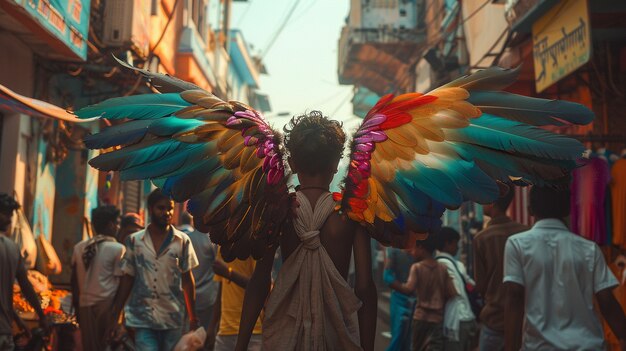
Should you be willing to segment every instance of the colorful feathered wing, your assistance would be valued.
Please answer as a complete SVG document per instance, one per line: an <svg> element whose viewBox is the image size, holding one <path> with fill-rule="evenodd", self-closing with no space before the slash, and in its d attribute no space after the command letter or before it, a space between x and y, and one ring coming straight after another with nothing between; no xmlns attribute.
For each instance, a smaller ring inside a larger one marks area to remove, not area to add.
<svg viewBox="0 0 626 351"><path fill-rule="evenodd" d="M267 247L277 244L278 234L290 206L281 146L282 137L270 127L260 114L250 107L235 101L226 102L192 84L167 76L140 70L142 74L169 93L140 95L110 99L75 112L81 118L99 117L114 120L127 118L131 121L105 129L100 133L90 136L84 142L92 149L115 149L90 160L93 167L103 171L119 171L122 180L149 179L177 202L189 201L187 206L194 219L196 227L210 232L212 241L220 245L225 260L244 259L250 256L259 259Z"/></svg>
<svg viewBox="0 0 626 351"><path fill-rule="evenodd" d="M341 209L352 219L368 225L373 236L384 244L395 243L394 236L404 236L408 231L419 233L431 232L441 225L440 218L446 208L458 208L464 200L490 204L499 196L501 184L527 185L532 184L562 185L583 154L585 148L576 140L544 130L540 126L576 124L587 124L593 120L594 114L584 106L570 102L532 98L499 91L515 81L518 71L494 67L461 78L423 95L416 93L382 97L367 115L353 137L348 174L345 180L343 193L336 196L341 199Z"/></svg>

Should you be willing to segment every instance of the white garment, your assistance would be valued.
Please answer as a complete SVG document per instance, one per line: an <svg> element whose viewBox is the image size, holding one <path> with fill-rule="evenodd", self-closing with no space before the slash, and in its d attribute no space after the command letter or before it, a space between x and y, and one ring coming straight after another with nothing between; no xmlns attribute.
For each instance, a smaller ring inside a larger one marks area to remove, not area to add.
<svg viewBox="0 0 626 351"><path fill-rule="evenodd" d="M593 298L595 293L617 285L617 281L608 268L599 247L594 243L570 232L559 219L545 219L537 222L531 230L510 237L506 243L504 263L504 282L513 282L525 287L525 317L522 350L603 350L605 346L602 326L594 310Z"/></svg>
<svg viewBox="0 0 626 351"><path fill-rule="evenodd" d="M438 252L436 257L447 257L445 258L437 258L438 262L446 266L448 273L452 280L458 295L446 303L444 314L444 336L452 340L459 341L460 322L474 321L475 319L464 284L463 279L457 270L457 268L464 277L467 277L466 269L463 263L457 260L452 256L443 252ZM450 261L454 259L454 263Z"/></svg>
<svg viewBox="0 0 626 351"><path fill-rule="evenodd" d="M72 257L72 264L76 264L76 270L77 280L80 292L79 303L80 307L92 306L100 302L114 297L118 288L120 278L123 274L120 263L125 251L125 246L114 241L104 241L97 244L96 255L91 261L89 270L85 271L85 266L83 262L83 256L84 250L90 239L82 241L75 245Z"/></svg>

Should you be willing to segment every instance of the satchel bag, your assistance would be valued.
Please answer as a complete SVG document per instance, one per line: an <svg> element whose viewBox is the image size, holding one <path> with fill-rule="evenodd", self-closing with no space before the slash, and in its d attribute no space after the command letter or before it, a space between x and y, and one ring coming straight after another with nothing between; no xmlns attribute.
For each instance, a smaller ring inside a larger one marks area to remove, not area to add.
<svg viewBox="0 0 626 351"><path fill-rule="evenodd" d="M448 257L441 256L437 256L436 259L446 259L452 263L457 273L461 278L467 296L470 304L470 308L478 321L479 316L485 304L484 299L479 292L476 291L474 287L465 280L464 275L460 271L457 266L456 262Z"/></svg>

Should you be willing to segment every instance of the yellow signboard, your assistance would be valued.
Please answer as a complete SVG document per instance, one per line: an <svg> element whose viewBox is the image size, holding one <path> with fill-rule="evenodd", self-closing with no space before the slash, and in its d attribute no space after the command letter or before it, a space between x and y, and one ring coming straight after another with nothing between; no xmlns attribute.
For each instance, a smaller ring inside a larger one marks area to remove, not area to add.
<svg viewBox="0 0 626 351"><path fill-rule="evenodd" d="M540 92L589 61L591 53L591 36L587 0L562 0L532 25L533 49L536 91Z"/></svg>

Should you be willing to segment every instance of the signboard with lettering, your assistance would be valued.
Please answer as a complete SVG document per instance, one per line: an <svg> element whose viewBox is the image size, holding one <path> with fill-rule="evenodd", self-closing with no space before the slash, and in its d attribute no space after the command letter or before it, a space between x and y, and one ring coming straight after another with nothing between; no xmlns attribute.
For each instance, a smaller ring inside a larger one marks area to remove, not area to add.
<svg viewBox="0 0 626 351"><path fill-rule="evenodd" d="M562 0L532 25L533 49L536 91L540 92L561 79L589 61L591 54L591 36L587 0Z"/></svg>
<svg viewBox="0 0 626 351"><path fill-rule="evenodd" d="M55 0L15 0L17 4L24 8L41 26L61 41L80 59L85 60L87 56L87 42L89 26L90 6L91 0L67 0L63 1Z"/></svg>

